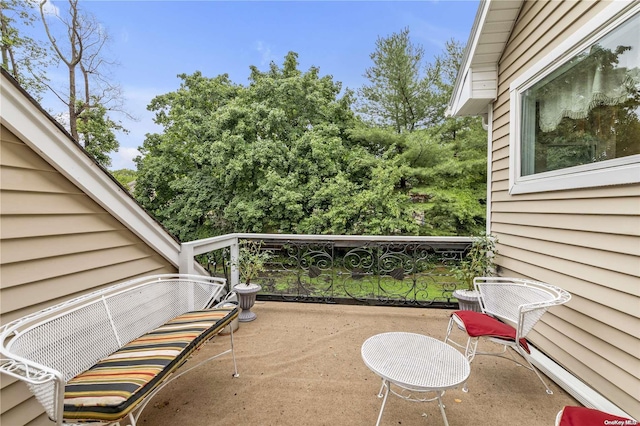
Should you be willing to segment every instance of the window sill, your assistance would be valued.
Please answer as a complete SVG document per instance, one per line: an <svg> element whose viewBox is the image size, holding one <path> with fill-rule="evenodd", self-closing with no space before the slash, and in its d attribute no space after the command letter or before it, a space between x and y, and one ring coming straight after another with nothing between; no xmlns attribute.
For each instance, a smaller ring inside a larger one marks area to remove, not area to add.
<svg viewBox="0 0 640 426"><path fill-rule="evenodd" d="M592 165L587 165L591 167L580 166L587 170L584 170L566 174L566 170L545 173L527 177L522 177L510 184L509 194L519 194L565 190L631 184L640 182L640 155L625 158L627 164L617 165L614 167L604 167L594 170Z"/></svg>

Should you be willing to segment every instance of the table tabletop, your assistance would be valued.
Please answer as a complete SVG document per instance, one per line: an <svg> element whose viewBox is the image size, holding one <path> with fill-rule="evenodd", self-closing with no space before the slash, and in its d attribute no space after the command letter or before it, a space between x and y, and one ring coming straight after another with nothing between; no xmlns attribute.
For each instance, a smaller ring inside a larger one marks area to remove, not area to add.
<svg viewBox="0 0 640 426"><path fill-rule="evenodd" d="M468 361L458 350L443 342L431 337L414 333L400 332L390 332L372 336L363 343L361 353L364 362L373 372L392 383L407 389L417 391L442 390L453 388L466 381L470 373L470 366Z"/></svg>

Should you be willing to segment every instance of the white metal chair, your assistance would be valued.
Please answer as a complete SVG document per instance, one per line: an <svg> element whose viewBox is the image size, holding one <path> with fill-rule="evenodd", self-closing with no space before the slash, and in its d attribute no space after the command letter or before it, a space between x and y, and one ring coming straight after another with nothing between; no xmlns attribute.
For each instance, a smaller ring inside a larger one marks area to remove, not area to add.
<svg viewBox="0 0 640 426"><path fill-rule="evenodd" d="M550 307L563 304L571 300L571 295L561 288L544 283L524 279L500 277L475 277L474 286L479 293L481 312L465 311L456 311L451 314L445 341L464 350L464 354L471 363L476 355L490 355L504 357L533 371L544 385L548 394L553 393L529 359L529 349L525 338L538 321ZM480 337L504 346L499 352L478 352L477 348ZM454 341L449 337L455 325L467 335L467 341L464 345ZM508 348L522 356L528 365L519 362ZM508 351L510 358L504 356ZM466 383L463 390L467 390Z"/></svg>

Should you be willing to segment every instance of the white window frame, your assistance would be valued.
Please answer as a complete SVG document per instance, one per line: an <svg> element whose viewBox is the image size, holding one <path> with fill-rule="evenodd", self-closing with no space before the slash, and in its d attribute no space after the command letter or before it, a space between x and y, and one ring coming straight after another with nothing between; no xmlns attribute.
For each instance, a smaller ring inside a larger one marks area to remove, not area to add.
<svg viewBox="0 0 640 426"><path fill-rule="evenodd" d="M619 26L633 15L640 12L640 3L632 0L614 1L586 24L561 43L542 59L513 81L510 85L510 129L509 194L541 192L635 183L640 182L640 154L609 160L524 176L521 175L521 152L522 95L527 90L598 40Z"/></svg>

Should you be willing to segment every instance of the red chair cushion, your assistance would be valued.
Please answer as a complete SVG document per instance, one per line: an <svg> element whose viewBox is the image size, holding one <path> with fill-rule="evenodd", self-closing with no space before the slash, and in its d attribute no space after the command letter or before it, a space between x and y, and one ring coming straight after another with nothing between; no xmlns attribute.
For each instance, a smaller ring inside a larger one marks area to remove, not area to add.
<svg viewBox="0 0 640 426"><path fill-rule="evenodd" d="M565 406L563 410L563 413L560 420L559 426L592 426L615 425L619 425L623 426L630 425L635 425L638 423L633 420L620 417L597 410L584 407Z"/></svg>
<svg viewBox="0 0 640 426"><path fill-rule="evenodd" d="M463 323L467 333L470 337L495 337L507 340L515 341L516 336L516 332L515 328L496 319L486 314L473 311L456 311L451 314L458 317ZM525 338L521 338L519 342L521 347L528 353L531 353Z"/></svg>

